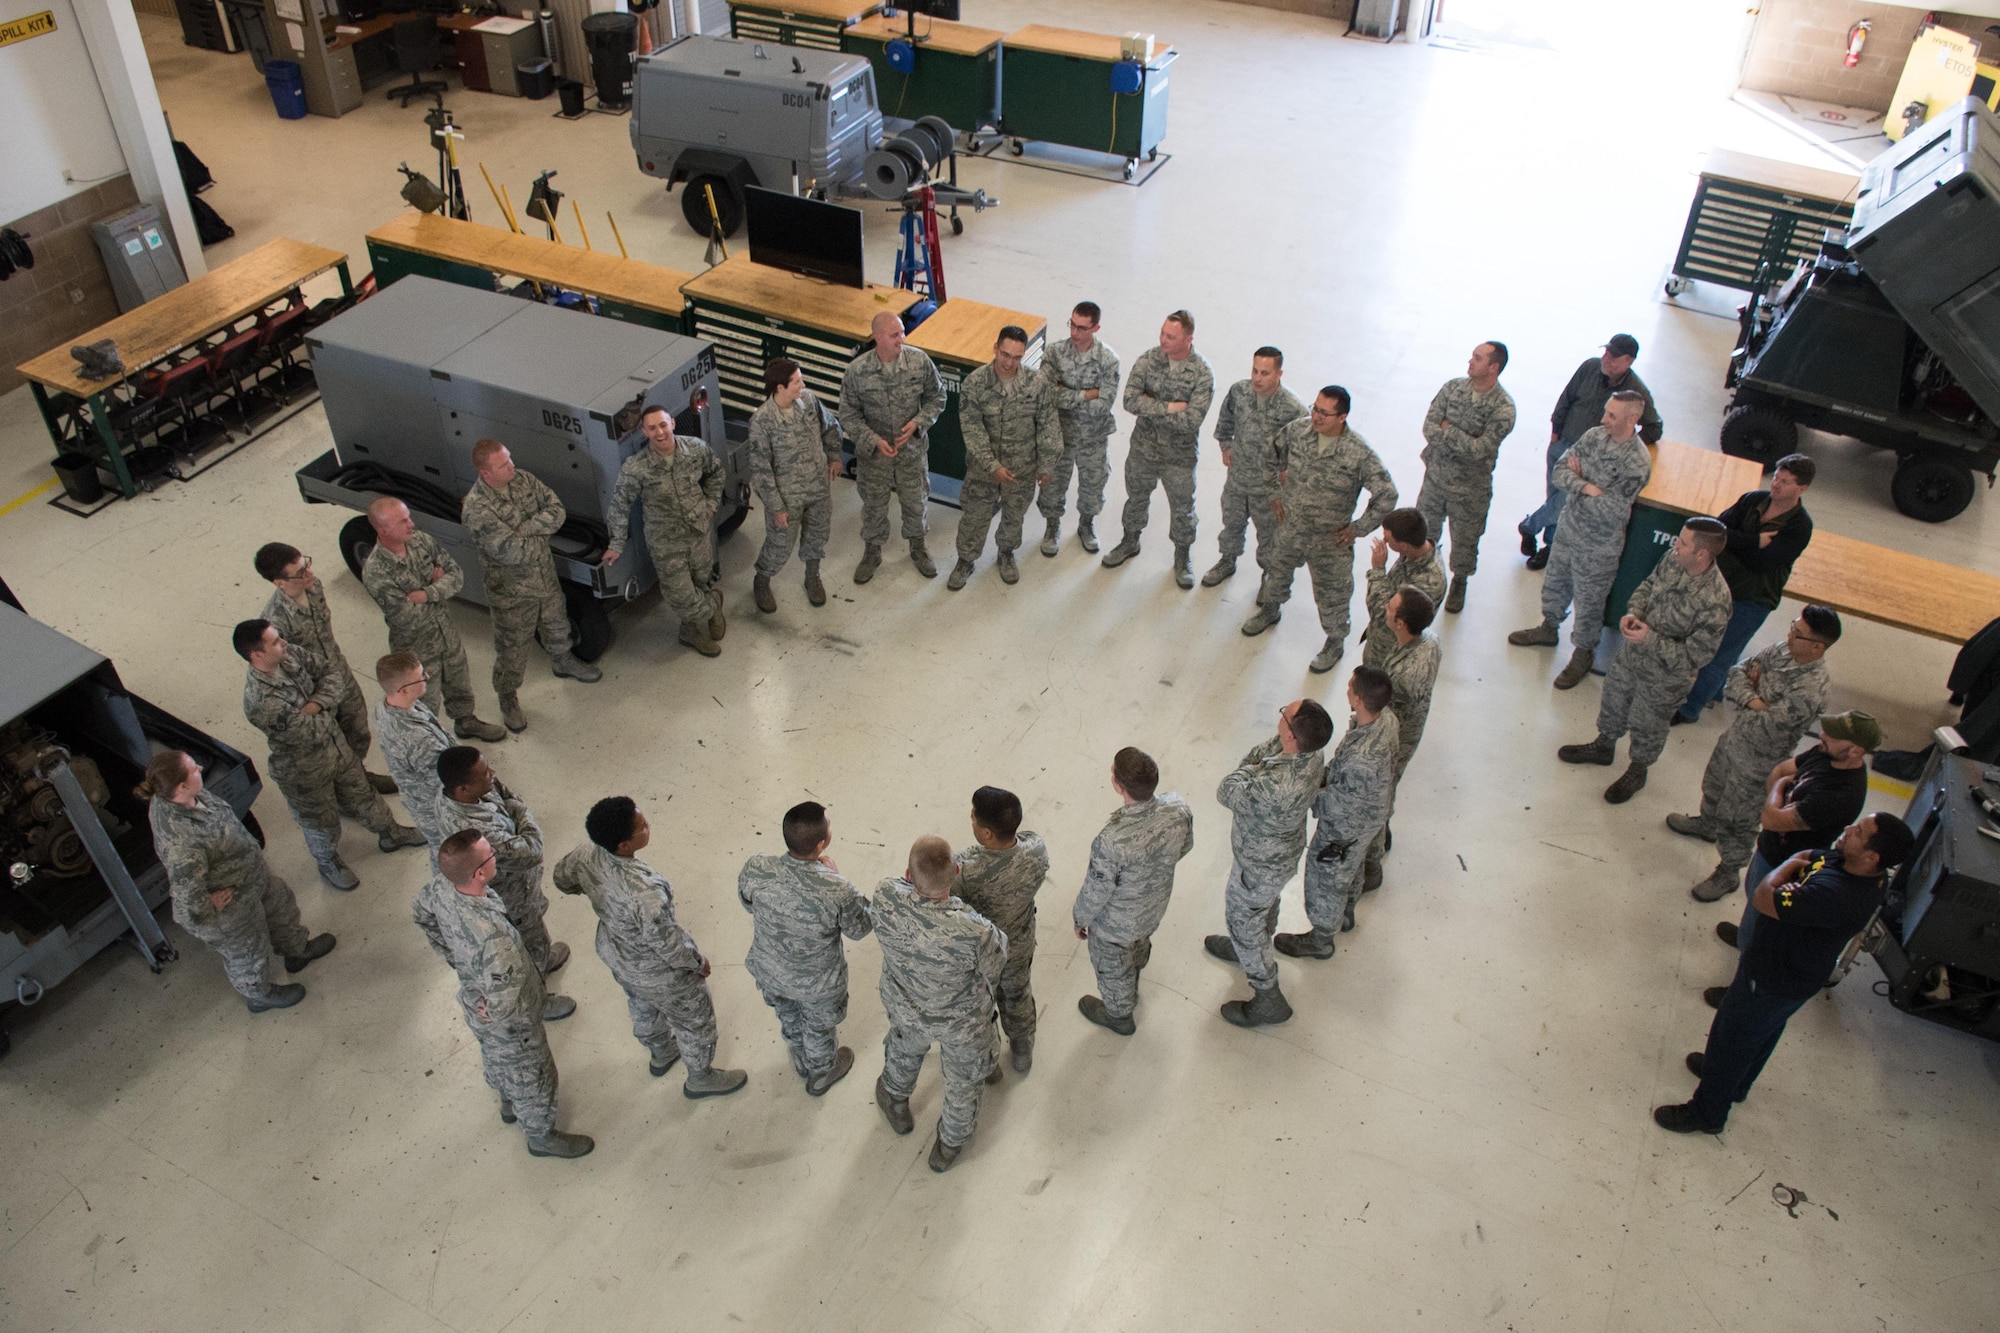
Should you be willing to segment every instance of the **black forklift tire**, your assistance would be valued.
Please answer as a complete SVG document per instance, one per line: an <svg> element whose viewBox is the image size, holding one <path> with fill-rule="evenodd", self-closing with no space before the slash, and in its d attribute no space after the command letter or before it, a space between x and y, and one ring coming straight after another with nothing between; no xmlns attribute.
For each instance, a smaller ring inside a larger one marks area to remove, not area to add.
<svg viewBox="0 0 2000 1333"><path fill-rule="evenodd" d="M744 205L741 193L729 177L707 174L691 178L685 185L682 200L683 217L698 235L707 236L710 230L705 187L712 187L724 237L734 237L742 224Z"/></svg>
<svg viewBox="0 0 2000 1333"><path fill-rule="evenodd" d="M1954 458L1932 453L1903 455L1892 478L1891 495L1897 509L1907 516L1927 523L1941 523L1956 517L1968 507L1976 490L1971 468Z"/></svg>
<svg viewBox="0 0 2000 1333"><path fill-rule="evenodd" d="M732 512L723 517L717 528L718 541L726 540L746 521L750 508L747 500L737 505Z"/></svg>
<svg viewBox="0 0 2000 1333"><path fill-rule="evenodd" d="M561 586L573 634L572 654L580 660L591 663L598 661L609 648L612 638L611 624L604 603L587 588L564 580Z"/></svg>
<svg viewBox="0 0 2000 1333"><path fill-rule="evenodd" d="M377 543L376 533L366 515L353 518L343 526L339 540L339 547L343 560L353 576L358 580L362 578L365 561Z"/></svg>
<svg viewBox="0 0 2000 1333"><path fill-rule="evenodd" d="M1798 426L1779 409L1759 404L1738 404L1725 413L1720 433L1720 447L1725 454L1760 462L1767 470L1780 458L1798 450Z"/></svg>

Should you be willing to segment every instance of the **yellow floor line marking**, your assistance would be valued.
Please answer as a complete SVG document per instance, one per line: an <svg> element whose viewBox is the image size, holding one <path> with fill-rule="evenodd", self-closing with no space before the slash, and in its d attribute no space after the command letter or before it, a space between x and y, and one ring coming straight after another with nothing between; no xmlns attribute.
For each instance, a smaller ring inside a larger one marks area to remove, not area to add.
<svg viewBox="0 0 2000 1333"><path fill-rule="evenodd" d="M40 486L21 495L0 507L0 516L4 516L49 492L59 484L59 479L51 479Z"/></svg>
<svg viewBox="0 0 2000 1333"><path fill-rule="evenodd" d="M1906 801L1913 799L1916 791L1914 785L1889 778L1871 770L1868 786L1873 790L1894 798Z"/></svg>

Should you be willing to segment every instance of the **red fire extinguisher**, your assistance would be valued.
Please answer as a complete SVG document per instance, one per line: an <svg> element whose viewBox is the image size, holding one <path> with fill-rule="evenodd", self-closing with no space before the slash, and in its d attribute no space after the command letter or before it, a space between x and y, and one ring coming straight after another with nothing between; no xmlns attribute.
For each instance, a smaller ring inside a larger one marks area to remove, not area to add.
<svg viewBox="0 0 2000 1333"><path fill-rule="evenodd" d="M1848 68L1854 68L1858 65L1869 34L1872 29L1872 19L1864 18L1852 24L1847 34L1847 49L1843 64Z"/></svg>

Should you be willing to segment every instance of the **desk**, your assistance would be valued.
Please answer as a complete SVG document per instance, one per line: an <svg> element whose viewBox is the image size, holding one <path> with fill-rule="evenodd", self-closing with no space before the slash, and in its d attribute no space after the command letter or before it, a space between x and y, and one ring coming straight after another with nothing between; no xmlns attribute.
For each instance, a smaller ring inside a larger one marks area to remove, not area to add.
<svg viewBox="0 0 2000 1333"><path fill-rule="evenodd" d="M1047 321L1027 313L952 297L907 335L906 342L932 356L947 389L947 408L929 432L929 469L934 478L933 488L940 498L956 504L965 469L964 441L960 419L960 390L964 374L990 362L1000 329L1009 325L1020 327L1029 335L1024 365L1035 369L1041 364Z"/></svg>
<svg viewBox="0 0 2000 1333"><path fill-rule="evenodd" d="M1178 53L1163 43L1141 68L1141 87L1137 93L1117 94L1111 90L1112 66L1122 62L1119 37L1034 24L1004 36L1003 132L1014 138L1065 145L1124 157L1134 167L1139 158L1154 156L1165 135L1170 66Z"/></svg>
<svg viewBox="0 0 2000 1333"><path fill-rule="evenodd" d="M783 356L799 361L805 382L829 408L838 411L840 383L848 362L872 342L872 320L882 312L901 314L920 299L915 292L872 284L860 289L830 284L784 270L752 263L742 252L683 285L688 302L688 332L711 342L715 347L725 407L745 417L764 401L763 374L766 361Z"/></svg>
<svg viewBox="0 0 2000 1333"><path fill-rule="evenodd" d="M890 41L907 39L908 19L888 20L876 14L849 25L840 35L841 50L868 57L874 69L879 101L884 116L913 120L929 115L937 116L959 131L969 134L998 125L1002 32L924 16L918 17L914 70L906 76L889 66L886 54Z"/></svg>
<svg viewBox="0 0 2000 1333"><path fill-rule="evenodd" d="M1796 562L1784 592L1785 597L1828 606L1843 614L1906 630L1946 642L1963 644L2000 613L2000 578L1862 542L1816 529L1810 544Z"/></svg>
<svg viewBox="0 0 2000 1333"><path fill-rule="evenodd" d="M694 275L605 252L587 250L482 224L411 211L368 233L367 248L378 284L385 286L412 273L488 290L497 290L496 275L508 275L550 284L597 298L598 315L676 333L686 332L684 286Z"/></svg>
<svg viewBox="0 0 2000 1333"><path fill-rule="evenodd" d="M344 253L291 239L278 238L87 333L65 340L62 345L16 368L28 380L57 449L64 444L47 391L52 390L83 399L123 496L131 498L137 493L111 424L105 393L124 380L83 380L67 348L74 344L113 339L126 368L125 381L173 353L264 309L304 282L330 270L338 270L344 295L353 292Z"/></svg>
<svg viewBox="0 0 2000 1333"><path fill-rule="evenodd" d="M1761 291L1788 276L1800 259L1809 260L1819 252L1822 233L1829 228L1845 228L1851 220L1858 178L1852 175L1809 168L1718 148L1711 151L1703 167L1667 289L1669 296L1685 293L1690 279L1701 279L1740 290Z"/></svg>
<svg viewBox="0 0 2000 1333"><path fill-rule="evenodd" d="M842 51L841 32L848 26L880 9L878 0L730 0L731 36L739 39L772 42L837 52Z"/></svg>

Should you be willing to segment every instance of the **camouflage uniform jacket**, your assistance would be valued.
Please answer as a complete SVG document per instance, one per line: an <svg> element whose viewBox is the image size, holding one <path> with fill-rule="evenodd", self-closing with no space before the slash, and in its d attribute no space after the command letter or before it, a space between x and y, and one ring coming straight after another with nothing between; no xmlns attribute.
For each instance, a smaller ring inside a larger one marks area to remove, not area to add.
<svg viewBox="0 0 2000 1333"><path fill-rule="evenodd" d="M477 542L488 595L492 599L535 599L557 590L557 575L547 539L560 530L567 518L565 507L546 483L519 469L505 488L496 489L482 479L476 481L463 500L461 521Z"/></svg>
<svg viewBox="0 0 2000 1333"><path fill-rule="evenodd" d="M1389 675L1393 690L1390 710L1395 716L1398 732L1397 761L1399 769L1416 749L1423 735L1441 661L1441 644L1435 633L1428 629L1407 644L1393 647L1378 665Z"/></svg>
<svg viewBox="0 0 2000 1333"><path fill-rule="evenodd" d="M805 505L830 500L829 465L842 461L842 439L837 422L811 390L804 390L790 408L783 408L769 398L750 416L748 448L752 484L767 514L786 513L795 517Z"/></svg>
<svg viewBox="0 0 2000 1333"><path fill-rule="evenodd" d="M1769 646L1729 672L1724 696L1739 707L1719 745L1727 746L1747 768L1759 769L1759 780L1792 753L1801 738L1816 730L1830 687L1830 677L1823 659L1809 664L1799 664L1792 657L1786 641ZM1746 667L1754 665L1760 669L1758 681L1752 686ZM1752 699L1762 699L1767 706L1760 710L1747 707Z"/></svg>
<svg viewBox="0 0 2000 1333"><path fill-rule="evenodd" d="M1366 600L1369 616L1369 623L1364 642L1364 664L1380 667L1395 650L1397 634L1387 621L1387 604L1401 588L1413 587L1427 595L1436 609L1441 607L1447 588L1447 576L1432 544L1431 549L1409 557L1399 557L1384 569L1369 568L1366 575Z"/></svg>
<svg viewBox="0 0 2000 1333"><path fill-rule="evenodd" d="M274 590L262 614L288 643L291 656L300 656L315 676L329 678L329 685L338 680L352 688L354 679L351 669L333 634L330 610L323 588L315 581L303 599L295 600L282 591ZM345 697L344 687L336 697Z"/></svg>
<svg viewBox="0 0 2000 1333"><path fill-rule="evenodd" d="M848 972L841 936L860 941L874 929L868 905L850 881L818 860L806 861L784 854L749 857L739 875L738 899L753 916L753 938L745 965L763 991L806 1004L843 1004L847 996Z"/></svg>
<svg viewBox="0 0 2000 1333"><path fill-rule="evenodd" d="M1177 863L1193 850L1193 811L1178 793L1166 792L1116 810L1093 842L1088 870L1073 909L1073 922L1108 944L1130 945L1153 935L1169 906Z"/></svg>
<svg viewBox="0 0 2000 1333"><path fill-rule="evenodd" d="M276 673L267 674L252 667L247 672L242 704L246 718L268 738L275 777L279 769L296 769L319 762L331 752L346 753L346 744L332 710L346 694L346 681L338 676L320 674L317 667L287 652ZM310 716L301 710L309 703L317 703L321 711Z"/></svg>
<svg viewBox="0 0 2000 1333"><path fill-rule="evenodd" d="M237 902L260 898L270 872L261 847L226 801L205 787L197 796L194 808L184 807L158 795L150 799L148 812L155 850L167 874L174 918L183 924L213 921L218 914L208 895L224 889L234 890Z"/></svg>
<svg viewBox="0 0 2000 1333"><path fill-rule="evenodd" d="M1217 801L1234 814L1231 836L1231 850L1237 862L1249 873L1283 880L1296 871L1306 842L1306 816L1322 783L1324 764L1320 753L1285 754L1279 737L1274 736L1248 752L1237 768L1224 778L1218 788Z"/></svg>
<svg viewBox="0 0 2000 1333"><path fill-rule="evenodd" d="M1013 848L988 849L976 844L956 852L953 859L960 869L957 896L1013 940L1018 932L1024 932L1031 943L1036 915L1036 895L1049 871L1049 857L1044 840L1035 832L1019 831Z"/></svg>
<svg viewBox="0 0 2000 1333"><path fill-rule="evenodd" d="M1214 398L1214 381L1211 369L1199 353L1192 351L1182 361L1173 361L1157 346L1140 355L1132 367L1123 394L1123 408L1137 419L1130 436L1134 447L1150 447L1159 453L1192 465L1198 458L1200 426ZM1169 411L1171 402L1184 401L1188 406L1179 413Z"/></svg>
<svg viewBox="0 0 2000 1333"><path fill-rule="evenodd" d="M1002 931L955 896L936 901L923 899L909 880L889 877L879 884L872 902L872 913L883 958L879 994L892 1025L945 1039L978 1041L989 1033L997 1001L997 982L1006 959L1007 939Z"/></svg>
<svg viewBox="0 0 2000 1333"><path fill-rule="evenodd" d="M966 477L993 481L995 467L1005 467L1021 482L1048 472L1061 454L1062 440L1051 383L1043 373L1020 366L1011 389L1004 387L990 362L965 375L960 392L960 422L964 443Z"/></svg>
<svg viewBox="0 0 2000 1333"><path fill-rule="evenodd" d="M441 645L455 641L455 628L450 624L448 603L464 586L463 571L435 538L420 530L412 535L402 557L395 556L379 543L372 549L363 567L363 583L383 612L392 650L411 652L423 658L433 655ZM411 603L406 594L420 590L426 593L423 603ZM442 568L444 576L433 584L430 579L433 568Z"/></svg>
<svg viewBox="0 0 2000 1333"><path fill-rule="evenodd" d="M1394 764L1399 742L1399 722L1395 712L1386 710L1368 725L1352 722L1341 739L1326 770L1324 788L1318 793L1311 809L1318 821L1314 836L1315 847L1332 842L1360 843L1372 838L1388 818L1393 787Z"/></svg>
<svg viewBox="0 0 2000 1333"><path fill-rule="evenodd" d="M496 779L492 790L478 802L464 804L443 793L438 800L439 826L449 835L467 828L478 830L494 852L497 865L490 889L514 910L523 910L538 916L545 912L547 903L541 888L544 852L542 832L526 806Z"/></svg>
<svg viewBox="0 0 2000 1333"><path fill-rule="evenodd" d="M860 457L873 456L885 438L892 440L907 422L914 420L918 426L908 445L923 449L929 430L946 408L948 395L943 381L930 357L917 348L904 345L894 363L886 366L871 348L851 360L842 377L839 418L843 433Z"/></svg>
<svg viewBox="0 0 2000 1333"><path fill-rule="evenodd" d="M1277 435L1283 481L1279 489L1286 526L1302 524L1309 535L1329 537L1350 524L1357 541L1375 531L1385 516L1397 506L1398 491L1391 477L1366 440L1350 428L1330 439L1315 432L1309 418L1288 423ZM1369 494L1369 506L1357 515L1355 509L1364 488Z"/></svg>
<svg viewBox="0 0 2000 1333"><path fill-rule="evenodd" d="M1052 378L1060 424L1068 432L1083 439L1108 436L1116 430L1114 407L1121 375L1121 364L1116 352L1099 338L1087 352L1079 352L1067 338L1045 345L1042 372ZM1097 399L1085 399L1084 391L1094 388L1100 392Z"/></svg>
<svg viewBox="0 0 2000 1333"><path fill-rule="evenodd" d="M551 875L558 890L587 896L598 917L596 949L617 980L644 979L663 970L700 973L706 962L688 931L676 919L671 882L637 857L620 857L587 840L558 861Z"/></svg>
<svg viewBox="0 0 2000 1333"><path fill-rule="evenodd" d="M376 703L371 713L375 737L391 777L396 781L403 801L417 827L435 847L451 830L439 829L442 793L436 769L437 757L455 744L423 700L418 698L408 709L396 708L385 701Z"/></svg>
<svg viewBox="0 0 2000 1333"><path fill-rule="evenodd" d="M544 981L492 888L476 897L460 893L442 874L433 876L418 893L411 915L434 950L450 964L460 980L458 998L469 1022L491 1028L540 1029L545 993Z"/></svg>
<svg viewBox="0 0 2000 1333"><path fill-rule="evenodd" d="M725 477L725 466L701 439L676 435L676 450L669 458L647 444L623 462L610 500L606 522L610 548L623 553L627 548L633 503L641 504L648 541L697 541L711 530L714 512L720 505Z"/></svg>
<svg viewBox="0 0 2000 1333"><path fill-rule="evenodd" d="M1431 402L1421 429L1426 445L1420 456L1427 469L1452 486L1489 485L1501 445L1516 425L1516 405L1506 390L1497 384L1484 394L1474 391L1470 378L1460 377L1447 381Z"/></svg>
<svg viewBox="0 0 2000 1333"><path fill-rule="evenodd" d="M1626 645L1622 651L1639 653L1658 662L1672 676L1685 676L1690 682L1716 653L1734 606L1725 578L1714 565L1699 575L1688 573L1670 550L1634 591L1628 605L1628 613L1645 623L1651 632L1643 643Z"/></svg>
<svg viewBox="0 0 2000 1333"><path fill-rule="evenodd" d="M1226 392L1217 414L1213 437L1229 454L1229 479L1240 487L1248 487L1255 496L1275 493L1282 464L1276 438L1281 427L1307 415L1307 410L1297 397L1280 385L1268 398L1258 396L1249 379L1239 381Z"/></svg>
<svg viewBox="0 0 2000 1333"><path fill-rule="evenodd" d="M1557 526L1556 539L1583 543L1592 548L1621 547L1633 502L1651 478L1651 458L1637 433L1624 443L1616 442L1603 427L1593 427L1559 457L1551 471L1550 484L1569 493ZM1587 483L1597 486L1604 494L1589 497L1581 490ZM1572 472L1567 461L1571 456L1581 460L1582 474Z"/></svg>

